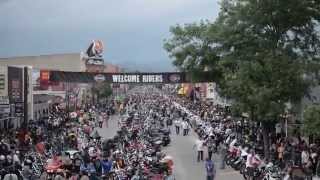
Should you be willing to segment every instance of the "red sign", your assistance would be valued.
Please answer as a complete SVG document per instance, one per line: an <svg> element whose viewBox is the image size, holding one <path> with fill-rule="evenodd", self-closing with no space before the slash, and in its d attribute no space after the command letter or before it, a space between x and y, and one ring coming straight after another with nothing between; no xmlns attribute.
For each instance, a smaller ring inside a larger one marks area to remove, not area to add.
<svg viewBox="0 0 320 180"><path fill-rule="evenodd" d="M48 70L40 70L40 86L42 90L47 90L49 85L50 73Z"/></svg>
<svg viewBox="0 0 320 180"><path fill-rule="evenodd" d="M44 81L44 80L48 81L49 79L49 71L43 70L41 70L40 73L40 79Z"/></svg>

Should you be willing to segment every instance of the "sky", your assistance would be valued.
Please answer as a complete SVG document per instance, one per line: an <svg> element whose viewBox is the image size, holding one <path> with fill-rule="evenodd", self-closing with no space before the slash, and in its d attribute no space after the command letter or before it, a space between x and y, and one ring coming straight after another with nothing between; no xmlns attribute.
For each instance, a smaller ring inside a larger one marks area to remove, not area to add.
<svg viewBox="0 0 320 180"><path fill-rule="evenodd" d="M217 17L219 10L218 0L0 0L0 57L29 56L51 54L74 53L85 51L92 40L97 39L102 40L104 44L105 50L103 54L106 62L113 63L132 70L149 71L170 71L174 70L167 52L163 48L164 39L168 39L170 36L169 28L174 25L198 22L206 19L213 20Z"/></svg>

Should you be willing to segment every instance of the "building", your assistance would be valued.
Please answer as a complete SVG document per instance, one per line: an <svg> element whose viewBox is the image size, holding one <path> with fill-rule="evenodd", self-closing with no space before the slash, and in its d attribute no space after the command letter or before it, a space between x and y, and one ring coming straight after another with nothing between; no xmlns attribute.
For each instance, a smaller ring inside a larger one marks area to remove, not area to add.
<svg viewBox="0 0 320 180"><path fill-rule="evenodd" d="M28 66L0 66L0 128L19 128L22 122L26 122L30 119L32 119L33 111L33 88L29 85L32 83L32 79L28 77L32 76L32 68Z"/></svg>
<svg viewBox="0 0 320 180"><path fill-rule="evenodd" d="M80 53L69 53L67 54L58 54L48 55L32 56L14 57L4 58L0 58L0 65L13 66L17 66L26 65L32 67L32 74L30 74L31 79L33 79L31 85L32 83L34 91L33 96L34 100L33 103L34 107L33 111L29 113L30 117L28 118L32 119L47 116L50 104L52 98L56 96L61 97L61 92L65 92L68 86L64 83L51 84L45 87L39 82L40 74L40 70L51 70L84 72L86 69L86 65L84 61L80 57Z"/></svg>
<svg viewBox="0 0 320 180"><path fill-rule="evenodd" d="M14 57L4 58L0 58L0 65L10 66L15 65L24 65L31 66L35 69L59 70L62 71L75 71L80 72L80 71L84 72L86 69L85 63L84 61L80 59L80 53L72 53L68 54L60 54L48 55L32 56Z"/></svg>
<svg viewBox="0 0 320 180"><path fill-rule="evenodd" d="M115 65L109 64L105 64L104 71L106 73L120 73L121 71L120 67Z"/></svg>
<svg viewBox="0 0 320 180"><path fill-rule="evenodd" d="M30 115L29 119L37 119L47 116L49 110L50 104L56 102L55 98L61 100L61 98L69 102L65 104L70 107L70 105L74 107L78 106L82 103L84 103L91 99L90 94L90 90L92 85L88 84L70 83L66 83L62 82L58 83L52 83L46 84L41 81L41 73L45 74L45 71L55 70L60 71L85 72L96 72L115 73L120 72L120 67L111 64L101 63L96 63L89 60L81 53L69 53L67 54L58 54L48 55L32 56L14 57L0 58L0 66L30 66L31 70L29 75L34 92L30 99L34 99L33 104L33 108L29 115ZM1 90L1 73L0 75L0 92ZM1 109L1 103L0 106Z"/></svg>

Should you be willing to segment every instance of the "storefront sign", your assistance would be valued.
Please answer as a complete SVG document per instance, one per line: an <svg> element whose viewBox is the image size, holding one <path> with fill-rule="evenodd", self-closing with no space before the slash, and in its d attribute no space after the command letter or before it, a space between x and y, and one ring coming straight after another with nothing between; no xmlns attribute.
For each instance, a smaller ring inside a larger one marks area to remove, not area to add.
<svg viewBox="0 0 320 180"><path fill-rule="evenodd" d="M40 70L40 88L43 90L47 90L49 86L49 84L50 72L47 70Z"/></svg>
<svg viewBox="0 0 320 180"><path fill-rule="evenodd" d="M8 67L8 91L10 103L21 102L23 102L23 70L22 68L12 67Z"/></svg>

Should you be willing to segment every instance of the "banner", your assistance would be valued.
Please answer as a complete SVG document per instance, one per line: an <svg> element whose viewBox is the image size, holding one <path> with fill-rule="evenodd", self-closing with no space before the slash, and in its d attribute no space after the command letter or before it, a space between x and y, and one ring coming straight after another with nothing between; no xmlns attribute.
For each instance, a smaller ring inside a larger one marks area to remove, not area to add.
<svg viewBox="0 0 320 180"><path fill-rule="evenodd" d="M101 73L79 72L72 72L54 71L50 71L50 82L72 82L85 83L104 82L118 84L118 83L123 84L137 83L140 84L159 84L166 83L164 84L175 83L179 83L190 82L190 78L188 78L184 72L175 72L153 73Z"/></svg>

